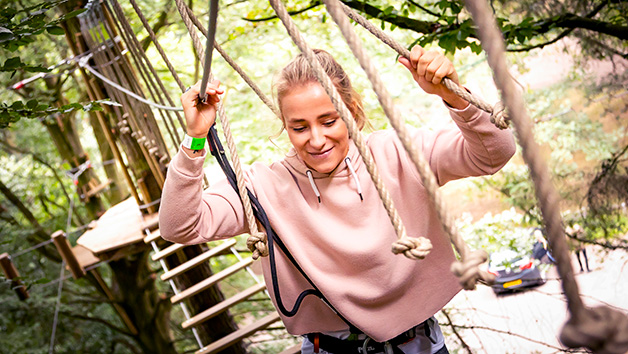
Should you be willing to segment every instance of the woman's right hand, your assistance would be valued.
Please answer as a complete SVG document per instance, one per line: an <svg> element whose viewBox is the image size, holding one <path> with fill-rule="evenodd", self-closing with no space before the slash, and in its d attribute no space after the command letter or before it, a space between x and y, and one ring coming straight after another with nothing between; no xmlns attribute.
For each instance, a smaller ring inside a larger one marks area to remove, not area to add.
<svg viewBox="0 0 628 354"><path fill-rule="evenodd" d="M206 102L200 102L199 98L200 88L200 81L182 94L181 101L187 125L187 135L196 138L206 138L209 130L215 121L217 108L217 104L220 100L219 95L224 93L224 89L220 88L220 81L215 80L207 84L205 92L207 93Z"/></svg>

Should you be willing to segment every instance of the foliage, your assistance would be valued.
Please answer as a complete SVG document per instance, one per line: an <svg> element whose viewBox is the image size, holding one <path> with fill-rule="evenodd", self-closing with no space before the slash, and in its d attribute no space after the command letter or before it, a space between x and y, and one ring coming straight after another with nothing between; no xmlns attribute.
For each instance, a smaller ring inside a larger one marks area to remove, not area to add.
<svg viewBox="0 0 628 354"><path fill-rule="evenodd" d="M14 52L20 47L34 42L36 36L45 32L52 35L65 35L65 31L58 25L68 19L72 18L85 11L83 8L60 16L49 21L45 12L68 0L55 0L53 1L46 1L18 10L12 7L5 7L0 12L0 44L5 49Z"/></svg>
<svg viewBox="0 0 628 354"><path fill-rule="evenodd" d="M511 250L519 254L527 254L531 252L534 241L532 234L532 229L526 221L523 215L513 207L498 214L493 215L489 213L475 222L469 214L464 214L458 221L458 225L461 233L469 245L471 249L480 249L485 250L488 254L504 250Z"/></svg>
<svg viewBox="0 0 628 354"><path fill-rule="evenodd" d="M67 104L60 107L51 107L47 104L41 103L36 99L31 99L25 103L22 101L17 101L10 104L0 102L0 129L8 127L11 123L15 123L21 118L40 118L52 116L59 114L65 114L79 110L86 112L103 111L102 104L113 105L120 105L109 100L100 100L82 104L76 102Z"/></svg>

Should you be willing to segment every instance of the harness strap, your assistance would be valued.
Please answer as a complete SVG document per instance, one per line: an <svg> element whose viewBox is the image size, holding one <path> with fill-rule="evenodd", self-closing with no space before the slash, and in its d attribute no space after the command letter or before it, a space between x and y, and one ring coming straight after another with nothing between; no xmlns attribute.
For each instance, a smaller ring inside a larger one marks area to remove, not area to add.
<svg viewBox="0 0 628 354"><path fill-rule="evenodd" d="M268 238L269 259L270 265L273 290L279 311L286 317L291 317L296 314L306 296L313 295L319 298L344 322L349 326L351 333L363 333L361 331L340 314L324 296L303 270L285 246L274 230L263 208L253 193L247 187L247 193L250 199L255 217L263 226L266 231ZM281 298L277 274L274 250L275 241L284 254L297 269L313 288L305 290L298 296L292 309L288 310L285 306ZM214 124L210 129L208 136L208 141L211 153L216 159L233 189L239 194L239 188L238 188L235 174L227 159L226 155L218 136L215 126Z"/></svg>

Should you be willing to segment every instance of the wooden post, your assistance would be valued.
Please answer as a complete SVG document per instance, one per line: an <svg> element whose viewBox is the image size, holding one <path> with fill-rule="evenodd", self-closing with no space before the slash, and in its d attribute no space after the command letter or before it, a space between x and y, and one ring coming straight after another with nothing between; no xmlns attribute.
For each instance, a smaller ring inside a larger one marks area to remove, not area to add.
<svg viewBox="0 0 628 354"><path fill-rule="evenodd" d="M77 279L82 277L86 274L83 268L82 268L72 250L64 232L61 230L57 230L51 237L56 247L62 257L69 268L74 278Z"/></svg>
<svg viewBox="0 0 628 354"><path fill-rule="evenodd" d="M99 273L97 269L93 269L89 272L92 274L108 300L110 300L114 308L132 335L138 335L139 332L128 314L120 304L116 302L115 298L112 292L104 280Z"/></svg>
<svg viewBox="0 0 628 354"><path fill-rule="evenodd" d="M25 300L29 298L29 295L26 288L19 279L19 273L12 262L9 253L2 253L0 256L0 265L7 279L11 280L11 288L15 290L20 300Z"/></svg>

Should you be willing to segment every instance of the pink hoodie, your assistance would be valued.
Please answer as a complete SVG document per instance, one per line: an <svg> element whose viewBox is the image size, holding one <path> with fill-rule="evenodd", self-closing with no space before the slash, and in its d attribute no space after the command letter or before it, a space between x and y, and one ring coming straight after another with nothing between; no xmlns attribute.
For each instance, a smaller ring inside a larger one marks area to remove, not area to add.
<svg viewBox="0 0 628 354"><path fill-rule="evenodd" d="M356 182L345 162L330 174L313 173L314 186L308 178L307 168L293 151L282 160L268 166L258 163L251 166L246 176L248 186L263 206L275 231L310 278L333 305L347 320L377 341L383 342L419 324L440 310L460 289L456 278L449 270L454 258L451 244L442 229L416 169L393 131L379 131L368 136L368 145L410 236L424 236L431 240L434 248L424 260L414 261L391 252L391 244L397 239L393 227L355 145L351 143L348 154L360 184L364 201L360 199ZM162 196L160 223L162 237L173 242L191 244L235 236L247 232L243 208L238 196L225 180L201 192L204 155L193 159L180 152L174 157L169 169ZM457 127L431 132L420 130L414 132L414 140L424 153L440 184L463 177L493 174L507 163L516 150L511 131L497 129L489 122L489 115L470 105L464 110L449 109ZM308 333L347 330L347 325L315 296L307 296L295 317L281 317L289 332L296 335ZM278 281L283 303L290 310L300 292L311 287L280 250L275 249ZM267 286L274 301L268 257L261 259ZM320 190L321 202L317 197L315 189Z"/></svg>

